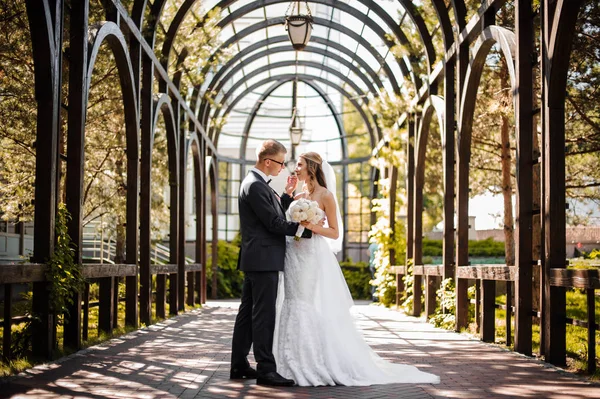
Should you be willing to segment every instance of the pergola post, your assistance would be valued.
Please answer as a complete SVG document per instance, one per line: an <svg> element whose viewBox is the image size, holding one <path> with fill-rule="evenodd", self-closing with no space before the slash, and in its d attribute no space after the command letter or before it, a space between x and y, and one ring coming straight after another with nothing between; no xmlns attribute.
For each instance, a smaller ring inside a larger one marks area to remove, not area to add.
<svg viewBox="0 0 600 399"><path fill-rule="evenodd" d="M517 145L517 177L516 206L517 220L515 234L515 263L518 273L515 290L515 350L526 355L531 355L532 347L532 276L533 262L532 258L533 204L533 69L532 61L533 55L533 16L531 0L515 0L515 14L517 45L515 70L516 69L517 90L514 96ZM507 314L512 311L508 307Z"/></svg>
<svg viewBox="0 0 600 399"><path fill-rule="evenodd" d="M139 246L140 250L139 286L140 322L146 325L152 324L152 298L151 249L151 187L153 116L153 71L154 67L151 59L143 53L141 63L142 72L141 91L145 94L140 98L141 128L140 199L140 234ZM158 293L160 289L157 276L157 305L156 312L159 316L160 309Z"/></svg>
<svg viewBox="0 0 600 399"><path fill-rule="evenodd" d="M68 233L75 248L74 255L74 262L82 264L81 246L82 242L83 188L85 131L87 107L88 37L88 24L89 0L74 3L71 7L70 20L70 46L68 131L67 144L66 193L66 206L71 216L68 226ZM76 349L81 348L81 293L76 293L73 299L73 304L69 309L69 317L65 318L64 329L64 346ZM100 323L109 317L112 325L112 316L108 314L112 310L106 309L111 303L104 301L107 295L101 295L99 311L99 328L105 325ZM111 291L113 287L112 281L109 281L108 296L112 297ZM103 293L107 287L102 285Z"/></svg>
<svg viewBox="0 0 600 399"><path fill-rule="evenodd" d="M36 167L34 237L32 263L44 263L54 253L56 202L57 198L58 138L61 108L62 64L63 1L57 0L50 2L57 14L54 20L47 18L46 14L39 12L39 1L27 0L27 16L29 21L33 51L35 82L35 94L37 102L36 141ZM34 355L46 359L50 358L54 347L54 317L50 312L47 282L33 282L32 312L41 320L33 330L32 341L32 351Z"/></svg>
<svg viewBox="0 0 600 399"><path fill-rule="evenodd" d="M550 285L554 269L566 269L566 256L565 239L566 231L565 154L565 108L567 76L576 21L583 0L559 1L544 0L541 10L542 16L542 105L541 109L542 131L542 191L543 195L542 226L544 237L544 254L542 258L543 280L543 349L546 361L556 365L564 365L566 360L566 288Z"/></svg>
<svg viewBox="0 0 600 399"><path fill-rule="evenodd" d="M422 225L423 195L423 177L424 171L420 171L415 168L414 178L413 227L413 265L422 265L422 240L423 236ZM419 317L422 311L422 303L421 299L422 293L422 276L413 274L413 316ZM420 142L419 134L421 134L422 128L422 120L415 113L414 120L414 139L418 142ZM417 146L416 150L417 154L421 151L426 150ZM424 162L419 165L419 167L424 168Z"/></svg>
<svg viewBox="0 0 600 399"><path fill-rule="evenodd" d="M413 114L409 114L408 118L407 137L408 135L407 146L407 168L406 179L407 195L406 193L407 201L406 247L405 274L406 277L408 271L407 270L410 262L414 262L414 191L415 155L415 120ZM398 286L397 289L400 293L404 291L404 283L401 281L397 281Z"/></svg>

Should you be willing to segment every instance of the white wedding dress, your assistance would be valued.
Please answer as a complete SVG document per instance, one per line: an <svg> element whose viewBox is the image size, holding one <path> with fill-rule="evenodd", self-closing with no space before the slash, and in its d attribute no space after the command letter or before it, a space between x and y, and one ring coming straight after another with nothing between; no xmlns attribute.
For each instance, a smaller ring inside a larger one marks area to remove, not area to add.
<svg viewBox="0 0 600 399"><path fill-rule="evenodd" d="M375 384L400 383L439 383L439 376L419 371L415 366L391 363L379 357L369 346L355 325L350 311L353 301L337 260L325 237L315 234L311 238L297 241L288 236L284 272L280 272L280 280L277 301L277 314L273 348L278 372L284 377L294 379L299 386L343 385L348 386L365 386Z"/></svg>

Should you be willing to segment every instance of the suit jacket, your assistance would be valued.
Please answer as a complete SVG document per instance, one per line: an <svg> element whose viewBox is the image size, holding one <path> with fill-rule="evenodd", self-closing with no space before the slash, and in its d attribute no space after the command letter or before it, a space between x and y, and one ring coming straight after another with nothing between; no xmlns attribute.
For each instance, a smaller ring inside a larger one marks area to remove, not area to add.
<svg viewBox="0 0 600 399"><path fill-rule="evenodd" d="M240 224L242 240L238 262L238 268L243 271L283 271L286 245L285 235L294 236L299 224L295 222L287 222L285 212L293 200L289 195L283 194L280 198L261 176L251 171L241 183L239 198L239 208Z"/></svg>

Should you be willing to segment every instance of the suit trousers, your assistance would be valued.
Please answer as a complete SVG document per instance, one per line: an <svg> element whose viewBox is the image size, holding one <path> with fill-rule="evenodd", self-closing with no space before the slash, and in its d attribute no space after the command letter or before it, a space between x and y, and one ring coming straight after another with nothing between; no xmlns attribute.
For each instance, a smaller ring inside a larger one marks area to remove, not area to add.
<svg viewBox="0 0 600 399"><path fill-rule="evenodd" d="M259 376L277 370L274 356L272 351L276 312L276 303L279 272L275 271L258 271L256 272L245 272L242 293L241 304L236 318L233 335L231 365L232 369L244 369L250 366L247 358L252 344Z"/></svg>

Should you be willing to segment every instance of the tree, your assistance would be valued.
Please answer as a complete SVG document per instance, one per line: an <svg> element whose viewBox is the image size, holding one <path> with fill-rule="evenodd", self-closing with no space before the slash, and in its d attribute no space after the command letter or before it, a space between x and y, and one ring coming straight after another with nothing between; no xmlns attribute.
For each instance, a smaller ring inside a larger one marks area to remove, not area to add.
<svg viewBox="0 0 600 399"><path fill-rule="evenodd" d="M34 81L30 34L25 3L12 0L0 0L0 21L2 25L0 36L0 137L2 148L0 155L0 215L6 220L30 220L33 216L32 201L34 197L35 171L36 103L34 93ZM112 235L117 241L118 255L123 253L125 232L124 226L126 206L126 147L123 103L118 74L114 58L107 45L103 45L97 58L93 73L86 118L83 211L84 224L101 218L106 224L107 235ZM169 206L165 191L168 181L168 162L164 121L160 117L153 149L152 202L152 227L155 240L159 239L169 220ZM207 61L203 57L219 43L215 38L219 32L215 22L221 17L216 11L205 20L205 27L192 36L178 39L178 44L185 42L193 56L189 57L185 64L190 73L184 74L184 82L192 81L191 74L199 72ZM104 20L106 11L101 0L90 3L90 24ZM66 111L62 116L60 151L65 154ZM63 81L63 102L67 102L68 80L68 57L65 57L65 77ZM171 4L163 14L164 19L171 20L178 8ZM68 54L68 37L69 21L67 17L63 46ZM64 164L60 188L64 194ZM123 3L128 8L132 1L128 1ZM224 57L218 57L216 61L222 61Z"/></svg>

